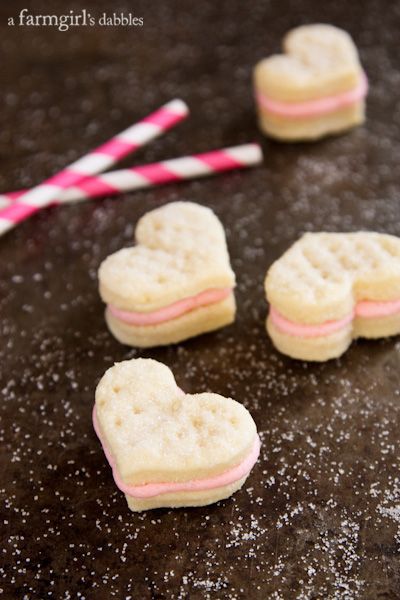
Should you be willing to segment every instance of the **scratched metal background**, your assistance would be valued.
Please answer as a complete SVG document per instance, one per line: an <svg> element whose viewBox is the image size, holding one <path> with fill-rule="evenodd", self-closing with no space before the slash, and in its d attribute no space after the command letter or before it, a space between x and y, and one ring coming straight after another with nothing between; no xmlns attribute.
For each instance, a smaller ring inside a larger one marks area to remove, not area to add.
<svg viewBox="0 0 400 600"><path fill-rule="evenodd" d="M343 230L372 229L400 235L400 78L398 48L399 3L304 0L193 2L184 1L46 2L25 0L0 5L1 191L33 185L174 96L185 99L193 112L189 120L136 155L135 164L256 140L264 142L265 164L256 170L129 194L121 198L46 210L0 240L1 550L0 587L5 598L16 599L203 599L400 599L398 544L400 540L399 423L400 344L398 339L355 343L341 359L320 365L296 363L275 352L263 329L266 312L262 283L266 269L304 230ZM243 490L228 500L207 508L131 514L116 487L92 428L90 416L97 380L114 361L148 355L171 366L181 387L189 391L211 390L236 398L251 410L263 438L262 456ZM166 349L135 351L118 344L106 330L95 274L103 257L132 242L135 223L145 211L177 199L192 200L214 208L226 228L233 265L238 277L238 317L233 327ZM256 127L251 84L252 66L262 57L278 50L283 33L299 23L327 21L349 30L358 45L371 84L366 125L346 135L309 145L283 145L262 139ZM131 12L144 18L143 28L81 28L62 33L53 29L8 27L6 19L25 7L38 14L86 9L97 17L103 12Z"/></svg>

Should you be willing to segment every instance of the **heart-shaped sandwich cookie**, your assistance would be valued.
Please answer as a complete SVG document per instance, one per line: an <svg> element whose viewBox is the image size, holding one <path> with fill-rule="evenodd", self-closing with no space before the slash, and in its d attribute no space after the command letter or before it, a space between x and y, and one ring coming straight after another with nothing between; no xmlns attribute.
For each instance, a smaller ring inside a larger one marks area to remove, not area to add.
<svg viewBox="0 0 400 600"><path fill-rule="evenodd" d="M148 347L175 343L199 334L217 329L232 322L235 315L235 302L233 292L235 277L230 265L224 231L219 220L210 209L190 202L175 202L145 214L139 221L136 230L136 246L123 249L108 257L101 265L99 271L100 295L107 305L106 320L111 331L118 340L131 346Z"/></svg>
<svg viewBox="0 0 400 600"><path fill-rule="evenodd" d="M367 91L367 80L359 62L357 50L350 36L344 31L330 25L314 24L299 27L289 32L284 39L284 54L272 56L259 62L256 66L254 74L255 91L261 129L267 134L278 139L290 141L315 139L348 129L363 122L365 117L365 98Z"/></svg>
<svg viewBox="0 0 400 600"><path fill-rule="evenodd" d="M249 412L238 402L213 393L186 394L177 386L173 374L167 366L150 359L134 359L116 364L106 372L97 387L93 419L94 426L112 469L116 485L124 492L130 509L138 511L161 507L198 506L206 505L228 497L242 486L256 461L259 453L260 443L255 424Z"/></svg>
<svg viewBox="0 0 400 600"><path fill-rule="evenodd" d="M341 355L348 347L353 339L358 337L377 338L400 334L400 237L370 232L352 233L307 233L269 268L265 282L265 289L270 308L267 324L267 329L276 347L283 353L298 359L317 361L324 361Z"/></svg>

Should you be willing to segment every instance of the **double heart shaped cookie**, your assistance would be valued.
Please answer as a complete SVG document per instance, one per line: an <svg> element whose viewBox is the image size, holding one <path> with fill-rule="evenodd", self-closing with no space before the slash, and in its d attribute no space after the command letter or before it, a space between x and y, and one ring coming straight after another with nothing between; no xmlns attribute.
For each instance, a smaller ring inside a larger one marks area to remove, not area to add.
<svg viewBox="0 0 400 600"><path fill-rule="evenodd" d="M256 65L254 76L255 90L261 129L267 134L282 140L300 140L315 139L331 133L339 132L363 122L365 107L364 99L367 92L367 81L359 63L357 51L350 37L346 32L330 25L317 24L298 27L287 34L283 44L285 54L273 56L263 60Z"/></svg>
<svg viewBox="0 0 400 600"><path fill-rule="evenodd" d="M198 506L209 504L228 497L242 486L258 457L260 445L254 421L248 411L238 402L213 393L185 394L177 385L169 368L159 362L149 359L135 359L116 364L105 373L97 388L93 419L95 430L101 441L106 455L111 466L116 484L125 493L130 510L138 511L160 507Z"/></svg>
<svg viewBox="0 0 400 600"><path fill-rule="evenodd" d="M230 265L224 231L220 222L210 209L190 202L175 202L150 212L139 220L136 230L137 246L123 249L108 257L100 266L99 275L101 297L107 305L106 320L111 331L119 341L133 346L146 347L175 343L196 335L219 328L232 322L235 314L235 302L233 292L235 277Z"/></svg>
<svg viewBox="0 0 400 600"><path fill-rule="evenodd" d="M276 347L282 352L294 358L317 361L322 361L339 356L347 349L354 337L376 338L400 334L400 238L372 232L352 233L308 233L297 242L278 260L269 269L265 282L265 289L270 308L267 324L267 329Z"/></svg>

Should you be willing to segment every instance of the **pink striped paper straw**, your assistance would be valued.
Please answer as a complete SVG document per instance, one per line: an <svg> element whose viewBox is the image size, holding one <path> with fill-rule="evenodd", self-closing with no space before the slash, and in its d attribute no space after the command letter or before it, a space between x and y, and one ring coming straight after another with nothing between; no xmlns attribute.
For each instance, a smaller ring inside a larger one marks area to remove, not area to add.
<svg viewBox="0 0 400 600"><path fill-rule="evenodd" d="M214 175L226 171L254 166L262 162L262 150L258 144L246 144L238 146L226 148L200 154L178 158L132 168L113 171L94 177L87 177L76 185L64 191L60 199L56 200L57 205L90 199L106 195L115 195L125 192L154 186L171 182L176 182L199 177ZM19 200L26 193L22 190L0 196L0 200L8 201L11 205L18 206ZM4 211L0 210L0 221ZM21 221L27 217L22 216Z"/></svg>
<svg viewBox="0 0 400 600"><path fill-rule="evenodd" d="M85 178L99 173L113 166L116 162L145 145L184 119L188 114L188 108L182 100L175 99L116 136L34 188L25 192L18 198L18 202L12 204L1 211L0 220L0 236L11 229L27 217L52 203L57 197L61 197L63 191L71 187L75 186Z"/></svg>
<svg viewBox="0 0 400 600"><path fill-rule="evenodd" d="M28 189L25 189L21 190L0 194L0 211L5 208L9 206L20 197L25 193L29 190Z"/></svg>

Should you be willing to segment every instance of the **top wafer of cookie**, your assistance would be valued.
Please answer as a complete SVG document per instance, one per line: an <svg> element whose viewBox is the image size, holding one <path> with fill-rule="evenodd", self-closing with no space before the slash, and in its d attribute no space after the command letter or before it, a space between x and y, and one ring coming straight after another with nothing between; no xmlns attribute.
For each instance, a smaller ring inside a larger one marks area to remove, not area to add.
<svg viewBox="0 0 400 600"><path fill-rule="evenodd" d="M284 37L283 44L284 53L271 56L261 61L257 66L257 78L267 87L269 95L277 100L297 102L311 100L344 91L358 84L361 69L356 48L349 34L339 28L325 24L315 24L302 26L292 30Z"/></svg>
<svg viewBox="0 0 400 600"><path fill-rule="evenodd" d="M224 231L219 220L210 209L191 202L174 202L144 215L138 222L135 233L137 244L133 247L122 249L108 257L101 265L99 270L100 294L105 302L114 304L122 309L150 312L185 297L192 296L208 288L215 287L233 287L235 280L234 274L230 266Z"/></svg>

